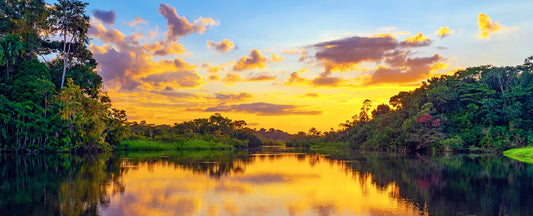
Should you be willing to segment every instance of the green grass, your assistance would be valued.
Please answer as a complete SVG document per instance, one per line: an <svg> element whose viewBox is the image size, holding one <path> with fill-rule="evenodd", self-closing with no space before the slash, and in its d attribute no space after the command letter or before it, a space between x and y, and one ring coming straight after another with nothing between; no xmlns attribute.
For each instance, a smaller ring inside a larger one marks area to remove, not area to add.
<svg viewBox="0 0 533 216"><path fill-rule="evenodd" d="M319 142L321 143L314 144L309 148L312 150L325 149L329 149L340 150L344 149L348 147L348 144L343 142Z"/></svg>
<svg viewBox="0 0 533 216"><path fill-rule="evenodd" d="M120 150L143 151L182 150L229 150L233 149L233 145L218 143L210 141L198 140L189 140L182 142L170 142L168 143L159 141L149 140L126 140L122 141L118 148Z"/></svg>
<svg viewBox="0 0 533 216"><path fill-rule="evenodd" d="M531 147L527 147L512 149L502 152L504 153L502 154L510 158L523 162L529 163L533 163L533 146L529 146Z"/></svg>
<svg viewBox="0 0 533 216"><path fill-rule="evenodd" d="M122 152L120 155L123 157L134 159L142 160L167 157L199 158L219 158L225 156L223 155L228 155L233 154L233 151L226 151L222 150L218 151L206 150L193 150L181 151L172 150L168 151L134 151Z"/></svg>
<svg viewBox="0 0 533 216"><path fill-rule="evenodd" d="M178 145L178 150L229 150L233 149L233 146L231 145L209 141L197 140L189 140L182 143Z"/></svg>

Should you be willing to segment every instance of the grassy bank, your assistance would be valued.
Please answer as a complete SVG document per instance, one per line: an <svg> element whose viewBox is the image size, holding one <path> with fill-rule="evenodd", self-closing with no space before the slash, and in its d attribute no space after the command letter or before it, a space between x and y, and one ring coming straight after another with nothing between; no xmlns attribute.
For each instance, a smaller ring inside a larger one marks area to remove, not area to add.
<svg viewBox="0 0 533 216"><path fill-rule="evenodd" d="M326 149L330 150L341 150L349 148L349 147L348 143L344 142L322 142L311 145L310 148L312 150Z"/></svg>
<svg viewBox="0 0 533 216"><path fill-rule="evenodd" d="M510 158L520 161L528 163L533 163L533 146L529 146L531 147L527 147L512 149L508 150L503 152L504 155Z"/></svg>
<svg viewBox="0 0 533 216"><path fill-rule="evenodd" d="M121 142L121 143L118 147L119 150L144 151L150 151L173 150L230 150L234 148L232 145L214 142L213 141L195 140L190 140L179 142L164 142L152 140L126 140Z"/></svg>
<svg viewBox="0 0 533 216"><path fill-rule="evenodd" d="M237 151L221 150L217 151L207 150L189 150L185 151L167 150L162 151L129 151L120 153L121 157L126 158L138 160L142 160L162 158L177 158L175 157L190 159L196 159L198 158L215 160L217 158L222 158L228 155L234 155ZM237 152L239 154L242 152Z"/></svg>

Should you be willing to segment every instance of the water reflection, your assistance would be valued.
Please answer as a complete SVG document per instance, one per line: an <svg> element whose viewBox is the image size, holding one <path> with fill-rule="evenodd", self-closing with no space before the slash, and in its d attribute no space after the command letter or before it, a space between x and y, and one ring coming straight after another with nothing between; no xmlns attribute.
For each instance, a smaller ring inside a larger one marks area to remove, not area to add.
<svg viewBox="0 0 533 216"><path fill-rule="evenodd" d="M80 215L84 214L93 215L101 207L109 205L111 196L124 191L124 186L119 180L123 170L119 165L119 160L110 154L77 156L71 155L34 155L0 154L0 215ZM112 185L117 189L108 192L107 188Z"/></svg>
<svg viewBox="0 0 533 216"><path fill-rule="evenodd" d="M418 208L398 196L398 188L392 183L382 188L377 187L369 174L361 174L346 167L345 163L329 159L322 155L288 154L259 154L230 161L221 161L214 163L204 163L196 158L180 164L181 159L171 160L175 157L165 157L149 161L130 159L124 160L123 165L132 168L122 177L127 186L123 194L112 197L109 207L102 207L102 214L107 215L166 215L170 214L191 215L351 215L355 214L372 215L417 215L421 213ZM198 172L197 165L201 165L205 172ZM220 170L225 170L224 175L220 175Z"/></svg>
<svg viewBox="0 0 533 216"><path fill-rule="evenodd" d="M258 152L171 152L88 155L81 156L65 155L0 155L0 215L192 215L423 215L529 215L533 213L529 206L533 199L529 194L533 191L533 166L501 157L490 155L428 157L352 152L337 153L332 155L286 153L269 150Z"/></svg>

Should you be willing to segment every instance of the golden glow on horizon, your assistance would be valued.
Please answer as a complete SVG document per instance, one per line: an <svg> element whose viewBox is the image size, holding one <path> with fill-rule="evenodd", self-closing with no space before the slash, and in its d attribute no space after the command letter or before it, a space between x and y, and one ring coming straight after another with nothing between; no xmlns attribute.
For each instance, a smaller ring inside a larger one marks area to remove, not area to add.
<svg viewBox="0 0 533 216"><path fill-rule="evenodd" d="M178 213L182 215L302 215L315 214L321 211L326 211L331 215L350 215L359 214L366 215L376 213L391 215L418 215L422 213L415 206L399 197L398 186L390 184L379 190L372 180L372 175L355 172L348 168L341 162L327 159L323 156L303 156L289 155L279 156L259 155L254 157L252 163L246 164L234 160L235 165L243 169L242 173L232 173L219 179L211 178L202 173L194 173L190 170L164 162L158 162L154 164L140 163L134 167L130 167L121 179L126 186L124 193L115 195L111 199L109 205L103 213L119 211L126 215L166 215Z"/></svg>
<svg viewBox="0 0 533 216"><path fill-rule="evenodd" d="M257 115L252 113L230 112L219 112L231 119L236 120L245 120L250 128L272 128L281 129L291 133L296 133L300 131L306 131L312 127L329 132L330 128L339 129L339 124L351 119L354 114L359 113L361 105L365 99L371 99L374 107L383 103L388 103L390 97L401 91L409 91L417 88L420 84L412 86L401 85L367 86L355 89L347 88L318 89L319 97L303 97L306 93L318 91L311 89L307 89L294 86L291 91L266 92L258 94L254 94L252 98L248 98L242 103L249 103L267 101L277 104L302 104L302 109L311 110L322 110L322 115L293 115L271 116ZM128 121L138 121L145 120L149 123L160 124L172 124L199 118L207 118L215 112L190 111L191 108L214 107L222 102L211 98L206 94L199 94L201 97L179 98L173 98L153 93L127 92L122 92L115 90L109 90L109 94L113 100L114 107L128 111ZM290 124L283 123L290 122Z"/></svg>

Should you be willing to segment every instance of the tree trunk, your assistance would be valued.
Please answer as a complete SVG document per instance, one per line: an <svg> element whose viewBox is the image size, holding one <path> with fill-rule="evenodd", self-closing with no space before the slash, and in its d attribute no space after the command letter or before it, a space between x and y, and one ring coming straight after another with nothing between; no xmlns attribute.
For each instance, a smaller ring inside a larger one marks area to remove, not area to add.
<svg viewBox="0 0 533 216"><path fill-rule="evenodd" d="M63 70L62 77L61 86L60 90L64 85L64 83L66 72L68 62L68 58L70 50L70 44L69 42L68 49L67 51L67 30L69 24L68 20L64 27L63 32L64 41L63 50L63 58L64 56L63 63ZM74 36L75 35L72 35L71 41L71 43Z"/></svg>
<svg viewBox="0 0 533 216"><path fill-rule="evenodd" d="M66 53L66 30L64 33L64 37L63 54L63 58L64 56L63 63L63 70L61 82L61 86L60 90L64 85L64 81L66 72L67 63L66 65L67 62Z"/></svg>

